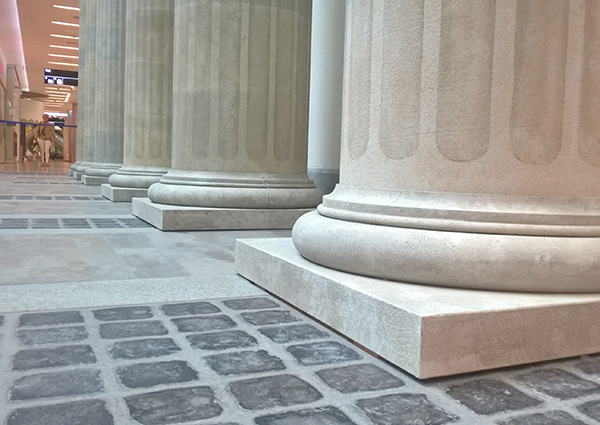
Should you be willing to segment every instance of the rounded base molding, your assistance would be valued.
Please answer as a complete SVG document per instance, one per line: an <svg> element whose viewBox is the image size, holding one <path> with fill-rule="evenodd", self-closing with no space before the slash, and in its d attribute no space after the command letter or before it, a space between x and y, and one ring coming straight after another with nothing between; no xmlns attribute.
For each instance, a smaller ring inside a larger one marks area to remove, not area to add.
<svg viewBox="0 0 600 425"><path fill-rule="evenodd" d="M266 174L240 173L184 172L186 171L171 170L160 181L149 188L148 196L152 202L162 204L199 207L225 208L262 209L281 209L314 208L321 202L323 194L307 176L270 175Z"/></svg>
<svg viewBox="0 0 600 425"><path fill-rule="evenodd" d="M114 187L137 188L146 189L155 183L159 182L162 177L168 172L168 168L150 167L123 167L109 177L109 184Z"/></svg>
<svg viewBox="0 0 600 425"><path fill-rule="evenodd" d="M92 163L86 171L85 174L89 176L100 177L108 177L117 172L121 168L122 164L104 163Z"/></svg>
<svg viewBox="0 0 600 425"><path fill-rule="evenodd" d="M385 226L347 221L325 217L317 212L311 212L301 217L294 226L292 236L294 244L302 256L315 263L329 268L360 275L401 282L470 289L549 293L600 293L600 237L558 237L459 232Z"/></svg>

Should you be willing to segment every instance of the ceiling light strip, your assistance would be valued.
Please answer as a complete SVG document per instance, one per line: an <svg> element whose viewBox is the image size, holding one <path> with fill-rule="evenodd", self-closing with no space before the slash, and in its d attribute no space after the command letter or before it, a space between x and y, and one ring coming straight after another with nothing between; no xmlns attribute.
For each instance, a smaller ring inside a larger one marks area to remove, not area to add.
<svg viewBox="0 0 600 425"><path fill-rule="evenodd" d="M53 7L61 9L70 10L78 11L81 10L77 7L68 6L55 4L54 3Z"/></svg>
<svg viewBox="0 0 600 425"><path fill-rule="evenodd" d="M61 25L66 26L79 27L79 24L72 23L60 21L51 21L52 24Z"/></svg>
<svg viewBox="0 0 600 425"><path fill-rule="evenodd" d="M48 61L47 63L49 64L53 64L60 65L69 66L78 67L78 64L67 63L61 62Z"/></svg>
<svg viewBox="0 0 600 425"><path fill-rule="evenodd" d="M75 59L79 59L79 57L77 56L66 55L56 54L49 53L48 55L54 57L66 58Z"/></svg>
<svg viewBox="0 0 600 425"><path fill-rule="evenodd" d="M79 37L67 35L55 34L50 34L50 36L58 38L72 39L79 40Z"/></svg>
<svg viewBox="0 0 600 425"><path fill-rule="evenodd" d="M49 47L63 49L73 50L77 50L78 52L79 48L78 47L64 46L51 44Z"/></svg>

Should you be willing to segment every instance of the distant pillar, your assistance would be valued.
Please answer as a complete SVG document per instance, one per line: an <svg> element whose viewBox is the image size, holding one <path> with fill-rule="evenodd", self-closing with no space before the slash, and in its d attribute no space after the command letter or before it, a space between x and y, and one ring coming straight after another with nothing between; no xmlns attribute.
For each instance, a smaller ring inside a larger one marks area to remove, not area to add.
<svg viewBox="0 0 600 425"><path fill-rule="evenodd" d="M96 64L95 83L95 113L93 127L95 131L93 161L82 178L82 182L87 185L98 185L108 182L108 177L115 172L122 166L123 158L124 116L124 82L125 60L125 30L126 0L97 0L97 12ZM86 120L92 118L88 116Z"/></svg>
<svg viewBox="0 0 600 425"><path fill-rule="evenodd" d="M129 202L134 197L147 197L147 187L159 180L169 170L171 163L173 57L174 0L128 0L126 31L124 130L124 145L123 166L114 174L109 177L109 184L102 184L102 195L113 201Z"/></svg>
<svg viewBox="0 0 600 425"><path fill-rule="evenodd" d="M311 42L311 67L310 90L309 128L308 137L308 175L324 193L330 193L339 181L343 86L342 82L344 55L345 15L345 0L313 0L313 12Z"/></svg>
<svg viewBox="0 0 600 425"><path fill-rule="evenodd" d="M97 67L96 55L97 21L98 0L82 0L80 4L79 53L79 73L78 102L77 160L70 168L69 172L75 179L80 180L94 159L95 133L96 124L95 115L95 106L96 102L95 91L96 65Z"/></svg>
<svg viewBox="0 0 600 425"><path fill-rule="evenodd" d="M309 61L311 0L287 2L270 0L252 1L237 0L225 2L219 1L175 0L175 26L172 169L156 184L149 188L149 201L143 206L134 199L133 212L163 230L209 228L289 228L300 215L319 204L322 194L307 176L307 138ZM167 224L167 216L179 212L183 215ZM227 218L214 218L223 213Z"/></svg>
<svg viewBox="0 0 600 425"><path fill-rule="evenodd" d="M545 292L600 292L600 149L598 143L598 117L600 113L600 85L594 65L598 60L600 6L595 1L571 2L560 0L518 0L509 2L348 0L343 139L340 186L323 200L317 211L301 218L294 227L293 240L299 252L312 262L351 273L405 282L466 288Z"/></svg>

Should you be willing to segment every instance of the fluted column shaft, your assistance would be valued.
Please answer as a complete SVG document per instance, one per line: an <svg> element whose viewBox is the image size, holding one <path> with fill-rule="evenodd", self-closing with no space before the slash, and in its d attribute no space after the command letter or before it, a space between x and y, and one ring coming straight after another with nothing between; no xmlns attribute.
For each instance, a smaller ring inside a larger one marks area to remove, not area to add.
<svg viewBox="0 0 600 425"><path fill-rule="evenodd" d="M77 148L77 160L71 167L79 179L85 172L94 158L96 121L95 116L95 106L96 102L95 91L96 66L97 10L98 0L81 0L80 4L79 57L78 115Z"/></svg>
<svg viewBox="0 0 600 425"><path fill-rule="evenodd" d="M347 7L344 119L340 186L319 206L318 213L301 218L294 229L294 242L302 255L320 264L354 273L409 282L478 288L535 291L600 291L597 271L600 266L600 151L597 140L600 86L591 65L598 61L600 7L594 1L530 0L465 1L387 0L348 0Z"/></svg>
<svg viewBox="0 0 600 425"><path fill-rule="evenodd" d="M124 126L124 144L123 167L109 178L109 183L115 187L147 188L167 172L171 164L172 108L174 0L128 0L127 7L125 71Z"/></svg>
<svg viewBox="0 0 600 425"><path fill-rule="evenodd" d="M97 22L98 28L96 42L96 50L95 101L95 131L93 163L86 172L86 176L107 177L115 172L121 167L123 160L124 116L124 81L125 59L125 32L126 0L96 0L98 4L97 9Z"/></svg>
<svg viewBox="0 0 600 425"><path fill-rule="evenodd" d="M153 202L177 205L254 208L294 208L315 206L320 201L320 194L306 175L309 58L311 1L248 0L220 1L176 0L175 5L172 170L148 191Z"/></svg>

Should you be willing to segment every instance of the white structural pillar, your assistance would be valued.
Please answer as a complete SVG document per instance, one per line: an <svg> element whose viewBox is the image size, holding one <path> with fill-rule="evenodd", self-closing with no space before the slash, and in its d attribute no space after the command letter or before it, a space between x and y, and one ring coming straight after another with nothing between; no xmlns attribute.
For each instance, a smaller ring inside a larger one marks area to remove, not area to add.
<svg viewBox="0 0 600 425"><path fill-rule="evenodd" d="M174 0L127 0L125 74L124 137L123 167L109 177L109 183L101 185L102 194L110 200L118 202L130 202L133 197L146 197L148 187L159 180L169 170L171 163L173 57Z"/></svg>
<svg viewBox="0 0 600 425"><path fill-rule="evenodd" d="M77 161L70 167L69 175L80 181L92 162L93 158L96 122L95 117L95 90L96 66L97 10L98 0L81 0L80 4L79 53L79 71L77 131Z"/></svg>
<svg viewBox="0 0 600 425"><path fill-rule="evenodd" d="M339 181L342 109L342 82L344 43L345 19L345 0L313 0L313 11L311 41L311 65L308 152L308 175L324 193L330 193Z"/></svg>
<svg viewBox="0 0 600 425"><path fill-rule="evenodd" d="M123 164L124 112L124 82L125 60L125 34L126 0L95 0L97 4L97 25L96 50L95 91L94 95L95 103L95 115L86 114L86 123L91 119L95 133L93 148L93 159L82 178L82 182L86 185L98 186L108 182L108 177L116 172Z"/></svg>
<svg viewBox="0 0 600 425"><path fill-rule="evenodd" d="M237 261L239 273L417 376L424 378L600 352L600 326L596 326L600 304L600 149L598 145L600 90L596 67L600 60L600 4L592 0L506 0L473 2L469 0L348 0L340 183L316 210L298 219L291 240L238 241Z"/></svg>
<svg viewBox="0 0 600 425"><path fill-rule="evenodd" d="M220 1L175 0L172 169L159 181L148 189L149 200L133 199L133 213L163 230L182 230L212 228L290 228L297 218L320 203L322 193L307 176L307 134L311 1L243 0Z"/></svg>
<svg viewBox="0 0 600 425"><path fill-rule="evenodd" d="M436 2L412 1L350 1L347 51L341 183L315 213L300 219L294 231L294 241L302 256L327 267L375 277L415 283L482 289L549 292L600 292L600 167L600 151L593 142L597 125L592 117L600 112L597 100L590 105L588 99L598 92L588 64L599 54L592 47L600 41L592 23L599 7L593 2L528 0L496 2Z"/></svg>

